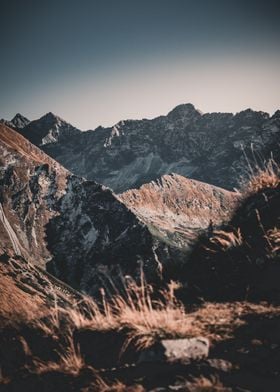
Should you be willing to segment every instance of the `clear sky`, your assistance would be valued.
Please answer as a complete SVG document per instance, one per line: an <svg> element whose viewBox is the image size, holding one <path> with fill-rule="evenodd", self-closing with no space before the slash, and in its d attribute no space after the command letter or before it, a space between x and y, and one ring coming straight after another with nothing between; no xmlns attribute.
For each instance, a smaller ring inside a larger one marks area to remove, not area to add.
<svg viewBox="0 0 280 392"><path fill-rule="evenodd" d="M99 125L111 125L122 119L133 118L149 118L166 113L178 104L191 102L203 112L216 111L237 111L250 107L257 110L264 110L272 113L280 107L280 2L271 0L68 0L1 0L0 49L0 116L9 119L18 111L32 120L47 112L52 111L82 129L94 128Z"/></svg>

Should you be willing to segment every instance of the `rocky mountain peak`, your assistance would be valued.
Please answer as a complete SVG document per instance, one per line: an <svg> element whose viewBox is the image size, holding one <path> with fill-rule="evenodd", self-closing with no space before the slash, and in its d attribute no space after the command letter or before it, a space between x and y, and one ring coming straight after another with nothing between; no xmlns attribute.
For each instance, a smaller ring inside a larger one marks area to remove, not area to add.
<svg viewBox="0 0 280 392"><path fill-rule="evenodd" d="M89 181L71 174L37 147L33 145L18 132L0 123L0 253L21 256L32 263L48 269L52 274L76 288L93 295L100 289L101 276L105 273L111 276L117 276L121 270L126 275L137 276L139 269L139 260L143 261L146 277L156 277L158 272L158 254L162 263L168 263L176 257L185 258L185 253L171 243L153 233L146 224L142 221L109 189L93 181Z"/></svg>
<svg viewBox="0 0 280 392"><path fill-rule="evenodd" d="M17 113L10 121L3 119L0 120L0 123L4 124L9 127L13 129L18 130L22 129L30 123L30 120L29 120L25 117L19 113Z"/></svg>
<svg viewBox="0 0 280 392"><path fill-rule="evenodd" d="M172 172L219 186L223 188L232 189L239 186L241 178L248 176L248 163L244 157L244 148L250 156L252 144L264 159L268 159L272 153L274 157L279 156L280 121L279 110L270 118L268 113L247 109L235 114L218 112L201 114L191 103L185 103L177 106L165 116L160 116L154 119L128 120L118 122L115 126L106 128L99 127L93 132L81 132L57 117L50 112L44 117L55 119L53 122L40 119L29 124L20 132L33 143L37 145L71 171L76 174L103 184L111 188L117 193L121 193L128 189L135 188Z"/></svg>
<svg viewBox="0 0 280 392"><path fill-rule="evenodd" d="M30 120L26 118L26 117L19 113L17 113L13 118L11 121L11 122L14 126L17 129L21 129L23 128L30 123Z"/></svg>
<svg viewBox="0 0 280 392"><path fill-rule="evenodd" d="M21 134L27 138L34 144L40 146L48 144L57 142L59 140L64 140L68 138L81 133L81 131L74 127L58 116L51 112L49 112L40 118L29 123L23 128L18 130Z"/></svg>
<svg viewBox="0 0 280 392"><path fill-rule="evenodd" d="M272 116L271 118L274 119L280 119L280 110L279 110L275 111L275 112Z"/></svg>
<svg viewBox="0 0 280 392"><path fill-rule="evenodd" d="M65 122L66 124L66 121L61 118L53 113L51 112L49 112L47 113L41 117L38 121L51 123L60 122Z"/></svg>
<svg viewBox="0 0 280 392"><path fill-rule="evenodd" d="M173 119L179 119L190 118L201 115L201 113L200 111L196 109L194 105L190 103L186 103L188 104L181 104L177 106L168 113L167 117Z"/></svg>

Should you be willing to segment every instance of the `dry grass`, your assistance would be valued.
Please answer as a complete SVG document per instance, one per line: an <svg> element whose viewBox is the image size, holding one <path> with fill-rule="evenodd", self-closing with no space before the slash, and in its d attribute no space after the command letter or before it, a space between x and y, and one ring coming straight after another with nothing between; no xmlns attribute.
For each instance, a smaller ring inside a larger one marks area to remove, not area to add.
<svg viewBox="0 0 280 392"><path fill-rule="evenodd" d="M81 392L88 392L92 391L92 387L94 387L96 391L105 392L144 392L145 390L142 386L137 384L135 385L129 386L124 384L123 382L116 380L112 383L109 383L100 377L97 377L96 380L93 385L90 386L89 389L83 389L83 391Z"/></svg>
<svg viewBox="0 0 280 392"><path fill-rule="evenodd" d="M69 334L66 337L66 341L64 345L63 353L60 353L59 361L55 362L54 361L48 362L44 362L40 360L36 359L33 361L33 365L35 368L37 374L41 374L47 372L53 371L57 371L68 374L77 375L81 369L85 367L84 359L82 357L79 348L75 347L72 335L69 330Z"/></svg>
<svg viewBox="0 0 280 392"><path fill-rule="evenodd" d="M136 347L150 345L156 338L173 337L183 337L192 336L192 328L189 317L185 310L183 305L176 299L174 291L177 287L176 283L171 283L167 290L161 291L161 299L152 300L152 289L142 278L142 283L138 286L136 282L131 280L129 286L126 287L125 294L117 294L108 300L103 293L101 304L97 304L92 298L85 297L84 302L75 308L65 310L61 310L68 318L74 329L91 329L95 331L100 331L113 330L120 331L124 329L128 330L128 340L133 341Z"/></svg>
<svg viewBox="0 0 280 392"><path fill-rule="evenodd" d="M243 242L242 236L240 228L236 229L238 230L232 231L216 230L213 232L213 236L210 238L210 242L216 247L220 250L224 251L228 251L230 248L242 246ZM207 248L207 250L211 251L215 251L215 249Z"/></svg>
<svg viewBox="0 0 280 392"><path fill-rule="evenodd" d="M44 335L48 335L58 339L61 332L64 338L59 342L59 361L43 361L35 358L32 367L33 371L38 374L42 374L54 371L75 376L79 375L82 369L89 368L85 363L78 346L74 343L74 334L75 330L88 329L94 331L113 331L117 333L124 330L128 337L124 345L123 352L131 342L135 349L147 347L158 338L171 337L185 337L194 336L200 332L193 326L193 318L188 315L183 306L175 297L174 291L177 287L176 283L171 283L167 290L161 291L161 299L152 299L152 288L142 278L141 285L131 280L123 295L119 294L108 299L103 291L102 299L99 304L89 297L85 297L83 302L74 307L61 308L57 306L53 307L49 317L39 320L33 320L33 327L41 330ZM119 382L107 384L91 367L91 371L95 374L93 383L96 390L105 391L143 391L142 386L129 387Z"/></svg>
<svg viewBox="0 0 280 392"><path fill-rule="evenodd" d="M272 188L274 189L280 186L280 166L272 159L270 159L263 168L258 167L255 173L251 175L248 181L243 188L243 194L246 196L251 195L260 191L267 188Z"/></svg>
<svg viewBox="0 0 280 392"><path fill-rule="evenodd" d="M16 321L25 320L25 321L29 320L33 318L36 313L37 318L44 314L44 303L40 297L36 294L32 296L22 290L16 285L12 277L5 275L5 271L4 266L0 264L0 318L4 324L5 319L10 322L13 320ZM28 303L28 306L25 305Z"/></svg>
<svg viewBox="0 0 280 392"><path fill-rule="evenodd" d="M70 332L67 338L68 342L66 343L66 347L67 347L63 354L60 354L60 361L59 363L61 367L64 371L74 373L78 373L85 365L84 361L81 355L79 348L75 347L71 334Z"/></svg>
<svg viewBox="0 0 280 392"><path fill-rule="evenodd" d="M114 331L119 332L125 330L127 339L124 350L132 341L135 349L145 348L154 343L156 339L169 338L183 338L204 336L215 342L232 337L235 329L244 324L243 316L249 314L280 314L280 308L266 304L254 304L247 302L217 303L207 302L196 311L187 313L183 305L175 298L174 291L176 284L171 284L168 290L162 292L162 300L152 300L151 289L143 283L138 286L135 282L126 290L126 296L117 295L109 300L104 297L101 306L86 296L84 302L75 308L59 309L54 310L55 314L54 318L55 323L49 323L45 329L43 321L39 321L37 326L53 336L61 329L60 321L66 318L68 330L63 334L67 336L66 352L61 356L60 366L64 369L68 362L71 368L79 368L83 365L79 352L75 348L73 342L73 331L84 329L95 331ZM50 325L54 326L52 331Z"/></svg>
<svg viewBox="0 0 280 392"><path fill-rule="evenodd" d="M280 308L266 303L262 303L256 304L245 301L241 302L217 303L207 302L197 310L189 315L190 319L192 320L193 332L196 336L207 336L212 342L225 340L233 337L235 330L246 323L244 317L251 314L258 315L263 315L280 316Z"/></svg>
<svg viewBox="0 0 280 392"><path fill-rule="evenodd" d="M246 316L250 314L268 316L280 315L280 308L265 304L253 304L248 302L218 303L206 303L196 311L188 314L174 303L172 289L166 292L171 296L168 310L161 309L163 302L154 302L150 299L144 299L142 294L136 293L141 296L141 305L132 303L128 300L120 299L110 304L106 301L106 312L109 312L111 320L108 325L106 313L102 314L104 307L98 311L95 303L87 299L88 310L93 305L93 310L98 312L96 321L93 314L85 316L83 311L68 312L69 319L72 323L72 329L70 328L63 334L68 336L63 346L63 351L58 362L34 362L34 367L37 374L55 371L80 377L81 370L87 368L91 370L93 379L88 390L94 386L93 390L122 392L123 391L144 391L141 386L135 385L130 387L120 382L109 382L101 377L99 373L85 364L80 352L73 342L73 328L89 328L93 330L111 327L121 329L124 325L130 328L137 339L145 337L145 345L149 336L172 333L176 336L181 333L185 336L206 336L213 343L233 338L235 333L236 329L246 324ZM223 386L219 379L202 377L186 382L186 390L201 391L211 390L230 391ZM147 322L147 317L151 317L152 321ZM145 296L150 296L145 291ZM173 313L177 309L179 313ZM150 305L146 302L151 300Z"/></svg>
<svg viewBox="0 0 280 392"><path fill-rule="evenodd" d="M9 383L10 381L10 379L6 376L3 375L3 372L1 366L0 368L0 386L3 386Z"/></svg>
<svg viewBox="0 0 280 392"><path fill-rule="evenodd" d="M195 311L188 313L183 306L176 298L174 293L177 286L174 282L154 300L152 288L146 283L143 274L139 285L130 279L124 293L107 298L102 290L101 302L97 303L86 296L81 303L70 306L68 302L66 307L62 308L55 302L48 314L40 319L33 319L33 328L42 331L42 335L48 335L57 340L58 359L46 360L39 358L34 358L28 347L24 345L24 351L33 364L29 364L31 372L41 378L48 377L48 373L59 373L70 380L83 379L85 373L88 378L85 382L84 392L93 390L122 392L123 391L143 391L142 387L137 385L129 386L117 381L100 377L104 373L96 371L86 363L74 337L74 331L85 328L96 332L113 331L126 333L128 342L133 342L135 348L145 347L153 343L155 339L166 338L203 336L209 338L212 343L223 341L234 337L236 329L246 324L246 316L250 314L271 315L280 315L280 309L266 304L252 304L245 302L236 302L223 304L213 303L206 303ZM186 384L186 390L206 391L213 390L227 391L218 379L206 379L201 377ZM5 374L2 378L2 383L10 383ZM100 351L100 355L110 355L110 352ZM277 236L275 231L269 233L273 238ZM23 305L28 306L27 302Z"/></svg>
<svg viewBox="0 0 280 392"><path fill-rule="evenodd" d="M280 230L279 228L275 228L270 230L267 232L267 237L268 237L271 248L271 252L274 254L279 253L280 251Z"/></svg>
<svg viewBox="0 0 280 392"><path fill-rule="evenodd" d="M232 388L224 386L224 385L220 380L218 376L212 376L208 378L207 378L203 376L199 376L201 377L193 378L190 382L186 382L186 391L193 392L232 392Z"/></svg>

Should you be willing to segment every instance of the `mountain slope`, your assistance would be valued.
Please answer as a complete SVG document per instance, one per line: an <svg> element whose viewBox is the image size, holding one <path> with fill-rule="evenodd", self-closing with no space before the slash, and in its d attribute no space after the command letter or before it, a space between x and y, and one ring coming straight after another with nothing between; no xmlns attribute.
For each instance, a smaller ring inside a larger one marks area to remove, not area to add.
<svg viewBox="0 0 280 392"><path fill-rule="evenodd" d="M103 271L121 267L125 273L136 273L139 259L143 260L151 271L155 268L154 241L148 229L104 186L74 176L17 133L6 126L0 125L0 154L1 158L0 177L0 193L1 209L0 213L1 251L10 255L18 254L35 264L51 270L54 274L74 286L89 291L94 291L94 280L99 268Z"/></svg>
<svg viewBox="0 0 280 392"><path fill-rule="evenodd" d="M179 175L173 174L163 176L159 180L141 186L139 190L135 189L129 190L118 196L141 220L158 232L159 237L166 238L183 247L187 247L187 243L191 244L199 233L208 228L210 221L214 225L220 225L229 219L236 203L239 199L238 194L230 192L214 186L197 181L189 179Z"/></svg>
<svg viewBox="0 0 280 392"><path fill-rule="evenodd" d="M236 114L228 113L211 113L201 114L191 103L178 106L165 116L161 116L151 120L133 120L121 121L114 126L109 128L99 127L93 131L72 134L65 138L53 136L47 137L48 141L42 141L49 131L41 119L23 129L22 133L37 145L41 144L44 151L61 163L75 174L94 180L112 188L115 192L120 193L131 188L137 188L143 184L167 174L174 173L206 182L225 188L230 189L239 185L240 177L247 175L249 170L247 160L244 154L245 149L254 166L254 155L261 161L270 156L272 151L279 160L280 122L280 110L270 117L268 113L258 112L248 109ZM38 138L33 137L29 130L35 125L42 131L42 135ZM251 147L256 152L251 154Z"/></svg>

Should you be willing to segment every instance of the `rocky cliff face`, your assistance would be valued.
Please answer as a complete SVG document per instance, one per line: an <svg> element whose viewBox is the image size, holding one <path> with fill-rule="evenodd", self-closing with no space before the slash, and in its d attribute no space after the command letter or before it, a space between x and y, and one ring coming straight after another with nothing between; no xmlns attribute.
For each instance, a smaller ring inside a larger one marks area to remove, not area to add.
<svg viewBox="0 0 280 392"><path fill-rule="evenodd" d="M30 120L29 120L25 117L19 113L17 113L13 118L12 120L8 121L4 119L1 119L0 122L8 126L13 129L20 131L22 129L30 123Z"/></svg>
<svg viewBox="0 0 280 392"><path fill-rule="evenodd" d="M74 286L89 292L94 291L94 278L99 270L104 273L119 265L125 273L136 271L138 259L148 264L152 271L155 261L153 246L153 239L146 227L121 203L117 199L110 190L93 182L88 182L71 174L66 170L21 136L2 124L0 136L1 163L0 174L0 199L1 203L0 218L1 241L0 245L2 253L15 254L20 255L35 264L52 271L58 277Z"/></svg>
<svg viewBox="0 0 280 392"><path fill-rule="evenodd" d="M150 229L161 238L184 248L193 243L199 233L207 229L211 221L213 226L221 225L223 222L228 221L239 199L239 195L214 186L190 179L172 173L171 175L165 175L158 180L141 186L140 189L135 189L129 190L118 196L139 218L139 219L148 225Z"/></svg>
<svg viewBox="0 0 280 392"><path fill-rule="evenodd" d="M38 145L42 145L44 151L61 163L68 169L76 174L101 183L112 188L115 192L120 193L130 188L137 188L143 184L167 174L174 173L199 180L229 189L238 186L240 177L247 175L250 169L243 150L246 151L253 167L255 163L255 156L260 163L272 153L279 158L280 124L280 110L270 117L268 113L254 111L249 109L236 114L226 113L211 113L201 114L191 103L178 106L165 116L161 116L151 120L132 120L122 121L110 128L99 127L93 131L81 132L66 132L66 137L57 137L45 123L44 117L30 124L22 130L22 134ZM40 137L34 136L39 128ZM59 135L64 133L59 125Z"/></svg>
<svg viewBox="0 0 280 392"><path fill-rule="evenodd" d="M120 200L107 188L92 181L87 181L72 174L16 132L2 124L0 130L0 232L1 236L0 247L1 252L10 255L20 255L27 260L50 271L57 277L75 287L94 294L100 285L100 280L109 274L117 276L121 268L123 274L138 275L140 263L142 264L148 278L156 278L160 261L167 264L186 257L180 244L159 235L155 228L157 222L153 222L153 228L149 227L149 221L138 217L134 212L125 205L126 200L129 205L128 196ZM168 230L178 230L175 226ZM170 211L174 212L170 206Z"/></svg>
<svg viewBox="0 0 280 392"><path fill-rule="evenodd" d="M15 126L15 129L34 144L38 146L46 145L50 143L54 143L59 142L72 137L81 133L79 130L59 117L50 112L37 120L29 122L25 127L21 128Z"/></svg>

